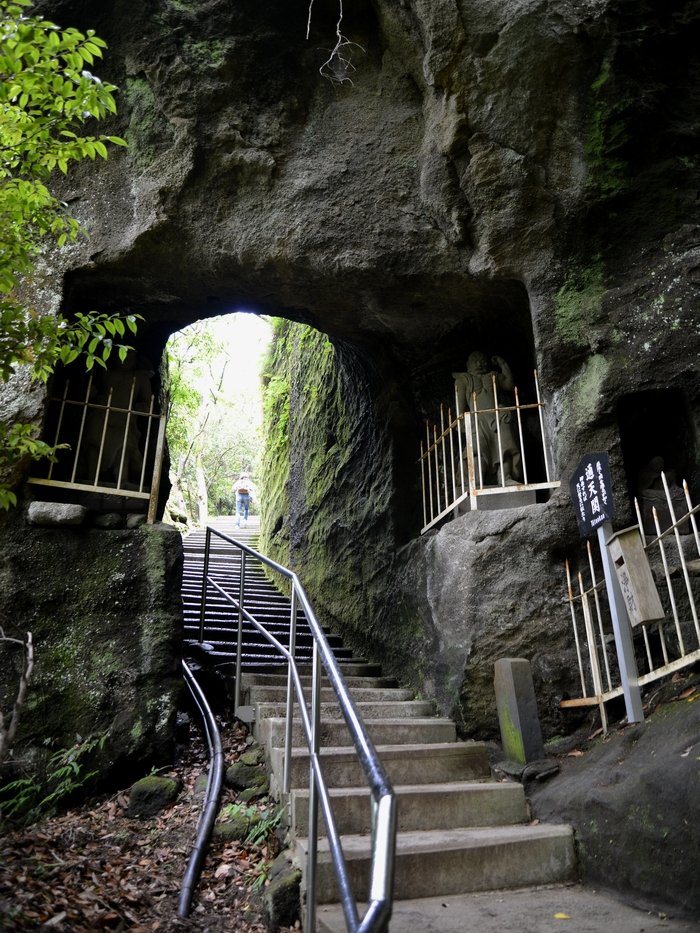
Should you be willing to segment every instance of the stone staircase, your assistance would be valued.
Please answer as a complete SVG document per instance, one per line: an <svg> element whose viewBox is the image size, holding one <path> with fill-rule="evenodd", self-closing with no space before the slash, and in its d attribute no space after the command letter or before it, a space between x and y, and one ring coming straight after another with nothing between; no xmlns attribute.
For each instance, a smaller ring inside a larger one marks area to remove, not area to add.
<svg viewBox="0 0 700 933"><path fill-rule="evenodd" d="M493 781L484 744L457 741L454 722L431 714L430 704L412 699L409 691L397 686L373 665L343 663L341 669L399 799L395 889L396 901L567 882L576 876L572 828L558 825L531 825L523 787L515 783ZM331 700L328 686L322 694L322 767L329 787L351 882L359 897L367 890L370 867L370 796L348 732ZM267 749L273 793L282 798L285 675L246 673L243 678L244 702L256 707L255 736ZM295 723L289 803L295 862L303 869L307 848L309 762L307 750L300 746L300 723ZM319 929L345 930L341 907L335 904L338 892L326 839L319 839L318 892L319 912ZM301 680L310 683L308 672Z"/></svg>
<svg viewBox="0 0 700 933"><path fill-rule="evenodd" d="M258 562L247 561L245 578L246 608L277 638L287 645L289 637L290 601L265 576ZM206 534L204 530L194 530L183 541L184 558L182 590L185 650L195 645L199 637L203 566ZM221 666L236 659L238 613L211 585L208 589L203 641L208 645L207 659L210 664ZM224 590L238 598L241 565L240 550L213 535L210 552L209 573ZM263 670L282 665L283 659L255 627L244 620L242 666L244 670ZM211 525L220 531L253 548L257 548L259 521L257 516L250 516L249 522L243 527L236 526L234 516L213 518ZM295 659L299 662L311 661L312 653L312 637L309 627L300 615L297 628ZM352 651L344 646L341 638L330 633L325 633L337 659L351 659Z"/></svg>
<svg viewBox="0 0 700 933"><path fill-rule="evenodd" d="M392 931L435 929L420 906L431 898L566 882L574 879L575 861L572 832L569 826L531 825L522 784L497 782L491 776L486 749L482 743L457 741L454 722L435 715L432 704L418 700L374 665L354 658L338 637L327 636L357 707L398 796L398 829L394 894L397 902L411 900L410 923L391 922ZM371 806L364 775L329 685L321 690L321 757L353 889L359 898L369 890ZM273 796L283 799L282 789L287 679L278 657L253 627L245 625L241 703L254 709L253 733L266 750ZM302 739L301 720L294 720L292 733L291 792L287 801L295 862L304 869L307 852L309 756ZM204 636L209 660L219 667L235 658L237 620L224 600L212 588L208 594ZM285 645L288 641L289 603L253 565L246 569L246 591L253 599L254 613ZM183 592L186 643L198 640L204 543L204 532L195 532L186 538ZM321 835L318 852L318 929L340 933L346 929L326 837ZM214 539L209 568L225 588L237 595L240 572L240 554L220 539ZM311 633L300 623L296 656L305 689L310 688ZM246 528L236 528L233 519L216 519L216 527L255 548L258 539L255 520Z"/></svg>

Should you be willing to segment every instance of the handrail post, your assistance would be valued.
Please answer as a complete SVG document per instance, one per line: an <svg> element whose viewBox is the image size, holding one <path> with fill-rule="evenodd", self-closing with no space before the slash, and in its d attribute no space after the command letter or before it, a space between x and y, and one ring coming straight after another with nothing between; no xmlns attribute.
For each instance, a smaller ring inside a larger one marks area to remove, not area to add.
<svg viewBox="0 0 700 933"><path fill-rule="evenodd" d="M209 566L209 555L211 540L211 529L207 526L205 540L205 546L203 560L202 592L201 596L200 609L199 644L203 644L203 638L205 617L208 570Z"/></svg>
<svg viewBox="0 0 700 933"><path fill-rule="evenodd" d="M288 669L285 745L283 791L286 795L290 792L291 776L292 723L294 700L294 684L292 674L292 661L290 660ZM294 660L296 649L297 603L296 588L292 586L291 599L289 651L290 658Z"/></svg>
<svg viewBox="0 0 700 933"><path fill-rule="evenodd" d="M312 733L311 737L310 764L309 804L306 899L306 918L305 929L315 931L316 923L317 852L318 848L318 795L314 762L318 755L320 724L320 663L316 638L314 640L312 670L312 700L311 721Z"/></svg>
<svg viewBox="0 0 700 933"><path fill-rule="evenodd" d="M239 599L238 622L237 645L235 673L234 704L234 710L237 714L238 709L241 704L241 678L242 656L243 624L243 612L245 588L246 552L241 549L240 577L239 584Z"/></svg>
<svg viewBox="0 0 700 933"><path fill-rule="evenodd" d="M468 411L464 413L467 463L468 475L468 483L470 495L470 509L473 511L477 509L477 491L474 458L474 448L472 430L472 414ZM477 447L479 446L478 427L478 421L476 425L477 431ZM481 478L481 462L479 458L479 462L480 480ZM473 417L478 419L478 413L475 413Z"/></svg>

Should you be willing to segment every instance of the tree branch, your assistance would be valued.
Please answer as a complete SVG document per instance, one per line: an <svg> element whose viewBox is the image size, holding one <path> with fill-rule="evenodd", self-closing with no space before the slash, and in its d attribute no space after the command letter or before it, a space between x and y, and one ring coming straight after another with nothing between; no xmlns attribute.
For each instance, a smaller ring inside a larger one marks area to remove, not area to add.
<svg viewBox="0 0 700 933"><path fill-rule="evenodd" d="M24 650L24 662L19 684L10 719L9 725L5 728L5 717L0 710L0 766L5 761L10 752L16 734L25 700L28 687L31 679L34 662L34 654L32 636L31 632L26 632L26 641L5 635L4 631L0 626L0 642L10 642L22 645Z"/></svg>

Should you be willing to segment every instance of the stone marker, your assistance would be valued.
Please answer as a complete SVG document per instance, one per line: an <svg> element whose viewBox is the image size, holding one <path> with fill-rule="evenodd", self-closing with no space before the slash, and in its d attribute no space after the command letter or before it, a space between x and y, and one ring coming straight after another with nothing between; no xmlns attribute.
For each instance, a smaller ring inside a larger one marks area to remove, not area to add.
<svg viewBox="0 0 700 933"><path fill-rule="evenodd" d="M495 663L495 673L494 684L502 743L505 757L511 760L523 763L544 758L544 749L530 664L526 659L501 659Z"/></svg>

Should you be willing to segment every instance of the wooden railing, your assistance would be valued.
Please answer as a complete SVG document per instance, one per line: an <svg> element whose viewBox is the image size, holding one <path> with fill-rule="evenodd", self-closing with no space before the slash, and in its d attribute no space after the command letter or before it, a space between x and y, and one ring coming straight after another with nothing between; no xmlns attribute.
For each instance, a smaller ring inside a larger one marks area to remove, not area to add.
<svg viewBox="0 0 700 933"><path fill-rule="evenodd" d="M661 472L662 490L659 507L650 507L648 516L643 516L639 501L635 500L641 539L654 576L665 614L663 621L639 625L635 629L634 649L638 671L638 683L641 687L700 661L700 624L697 605L700 588L700 537L696 520L700 505L694 507L686 481L672 492L665 475ZM571 615L581 689L580 697L561 700L561 707L599 706L603 728L607 730L606 702L622 695L623 690L613 643L609 603L601 571L598 567L599 558L588 540L582 568L574 573L570 561L566 562L567 600ZM647 534L650 519L656 534Z"/></svg>
<svg viewBox="0 0 700 933"><path fill-rule="evenodd" d="M479 509L479 497L552 489L560 487L560 481L552 479L551 457L546 441L544 417L544 404L541 400L537 375L534 370L535 403L521 404L517 386L513 388L514 405L499 405L496 375L492 376L494 407L479 409L475 394L470 401L470 410L460 413L458 391L455 387L455 409L441 405L439 423L426 423L426 437L420 447L420 459L423 512L422 534L457 510L461 504L467 502L471 510ZM517 424L517 440L522 470L522 482L505 479L505 452L501 432L504 419ZM490 419L497 441L499 468L497 472L500 479L494 483L483 475L480 420ZM525 418L535 414L534 432L530 431L526 444Z"/></svg>
<svg viewBox="0 0 700 933"><path fill-rule="evenodd" d="M120 385L99 391L91 373L85 391L78 390L82 397L71 397L71 385L67 380L62 394L48 398L46 441L56 448L55 461L48 464L45 476L38 469L27 481L33 484L131 498L148 501L148 522L155 519L165 439L165 414L160 412L155 395L145 396L138 388L137 375L130 380L121 380Z"/></svg>

